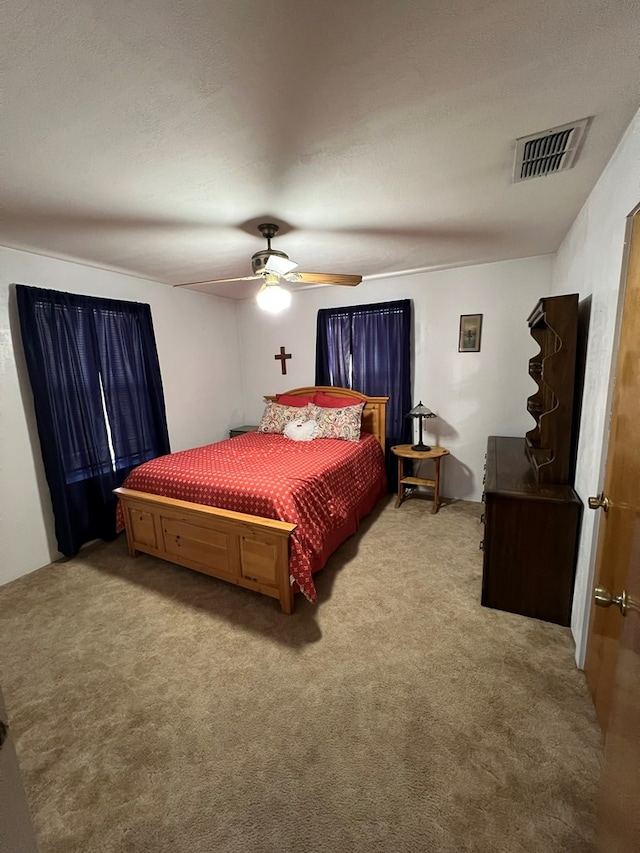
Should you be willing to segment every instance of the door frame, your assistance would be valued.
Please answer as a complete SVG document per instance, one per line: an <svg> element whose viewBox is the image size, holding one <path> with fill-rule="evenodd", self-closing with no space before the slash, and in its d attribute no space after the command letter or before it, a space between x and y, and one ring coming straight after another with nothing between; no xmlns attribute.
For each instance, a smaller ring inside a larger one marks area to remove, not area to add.
<svg viewBox="0 0 640 853"><path fill-rule="evenodd" d="M591 493L598 494L602 489L606 472L608 447L610 436L618 357L624 313L626 286L629 268L629 258L634 219L640 212L640 201L625 218L625 227L614 331L608 382L606 405L607 419L600 446L600 461L597 480L597 489ZM600 519L595 519L590 536L588 571L584 594L586 598L584 609L584 615L576 648L576 664L579 669L584 670L589 636L592 618L593 597L601 531Z"/></svg>
<svg viewBox="0 0 640 853"><path fill-rule="evenodd" d="M598 514L593 526L594 536L589 584L587 590L588 598L584 623L585 635L583 667L601 725L606 735L611 701L607 697L614 688L612 680L607 688L607 671L613 679L611 668L617 669L620 638L622 634L622 626L611 620L612 613L597 612L594 600L594 589L596 584L609 586L606 575L603 582L603 567L611 565L605 562L604 550L607 540L611 548L611 536L615 536L614 516L610 520L604 510L597 510ZM618 432L614 416L619 418L622 392L620 369L622 334L628 337L625 352L629 352L631 334L637 327L637 318L634 307L640 294L640 279L637 274L640 255L640 204L627 216L615 334L615 341L612 353L612 368L608 391L606 427L603 431L603 448L598 486L594 494L613 487L607 476L613 476L614 457L625 444L622 435ZM624 469L622 475L616 462L616 495L623 484L629 485L631 472ZM619 637L609 632L614 625L621 628ZM631 280L630 263L633 263L636 274ZM624 310L634 312L630 317ZM615 521L620 522L615 510ZM600 658L605 653L607 660Z"/></svg>

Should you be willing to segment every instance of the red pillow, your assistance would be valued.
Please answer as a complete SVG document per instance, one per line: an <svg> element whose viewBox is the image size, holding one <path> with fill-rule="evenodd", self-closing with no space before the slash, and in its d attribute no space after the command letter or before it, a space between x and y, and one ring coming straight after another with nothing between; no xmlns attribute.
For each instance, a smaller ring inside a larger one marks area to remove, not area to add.
<svg viewBox="0 0 640 853"><path fill-rule="evenodd" d="M341 408L349 406L359 405L362 401L354 398L335 397L324 393L325 392L318 391L315 395L315 405L325 408Z"/></svg>
<svg viewBox="0 0 640 853"><path fill-rule="evenodd" d="M309 396L299 395L276 394L276 399L278 404L293 407L303 407L310 403L314 403L314 395Z"/></svg>

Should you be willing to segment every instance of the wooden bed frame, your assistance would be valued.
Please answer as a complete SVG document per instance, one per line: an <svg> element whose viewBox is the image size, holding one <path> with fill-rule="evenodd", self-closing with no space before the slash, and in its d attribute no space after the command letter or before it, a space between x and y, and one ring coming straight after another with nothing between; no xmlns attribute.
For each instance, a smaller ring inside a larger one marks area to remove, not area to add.
<svg viewBox="0 0 640 853"><path fill-rule="evenodd" d="M129 553L132 557L145 553L278 599L284 613L291 614L294 609L294 595L289 576L289 537L297 525L281 521L151 494L121 487L116 490L123 512ZM289 390L286 395L305 396L320 391L332 396L365 402L362 420L362 431L373 434L385 450L386 397L370 397L349 389L319 386ZM266 396L265 400L276 400L275 396Z"/></svg>

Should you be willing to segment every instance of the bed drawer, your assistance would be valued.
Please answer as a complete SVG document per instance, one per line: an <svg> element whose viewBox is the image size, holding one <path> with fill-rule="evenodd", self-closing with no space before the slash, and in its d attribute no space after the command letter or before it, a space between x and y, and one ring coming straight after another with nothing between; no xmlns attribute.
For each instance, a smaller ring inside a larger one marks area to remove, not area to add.
<svg viewBox="0 0 640 853"><path fill-rule="evenodd" d="M158 533L156 528L154 514L143 508L138 508L134 505L128 507L127 515L128 519L127 524L127 529L131 531L131 534L134 545L145 546L156 550L159 548Z"/></svg>
<svg viewBox="0 0 640 853"><path fill-rule="evenodd" d="M182 565L186 565L217 577L237 578L237 554L231 537L222 531L202 526L185 518L162 515L161 521L164 549L169 559L175 558Z"/></svg>

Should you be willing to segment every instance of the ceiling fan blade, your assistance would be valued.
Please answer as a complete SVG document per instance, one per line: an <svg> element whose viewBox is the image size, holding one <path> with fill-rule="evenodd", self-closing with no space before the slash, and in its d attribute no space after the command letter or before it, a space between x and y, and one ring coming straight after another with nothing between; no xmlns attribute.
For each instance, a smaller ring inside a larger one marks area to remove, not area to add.
<svg viewBox="0 0 640 853"><path fill-rule="evenodd" d="M309 272L297 272L291 274L291 280L298 282L310 284L321 284L334 285L355 286L362 282L362 276L358 275L347 275Z"/></svg>
<svg viewBox="0 0 640 853"><path fill-rule="evenodd" d="M264 266L264 270L270 273L274 273L281 276L290 272L299 265L287 258L280 257L276 255L272 255L267 258Z"/></svg>
<svg viewBox="0 0 640 853"><path fill-rule="evenodd" d="M213 280L198 281L176 284L172 287L185 287L198 285L213 284L241 281L247 281L264 278L262 275L251 275L242 277Z"/></svg>

